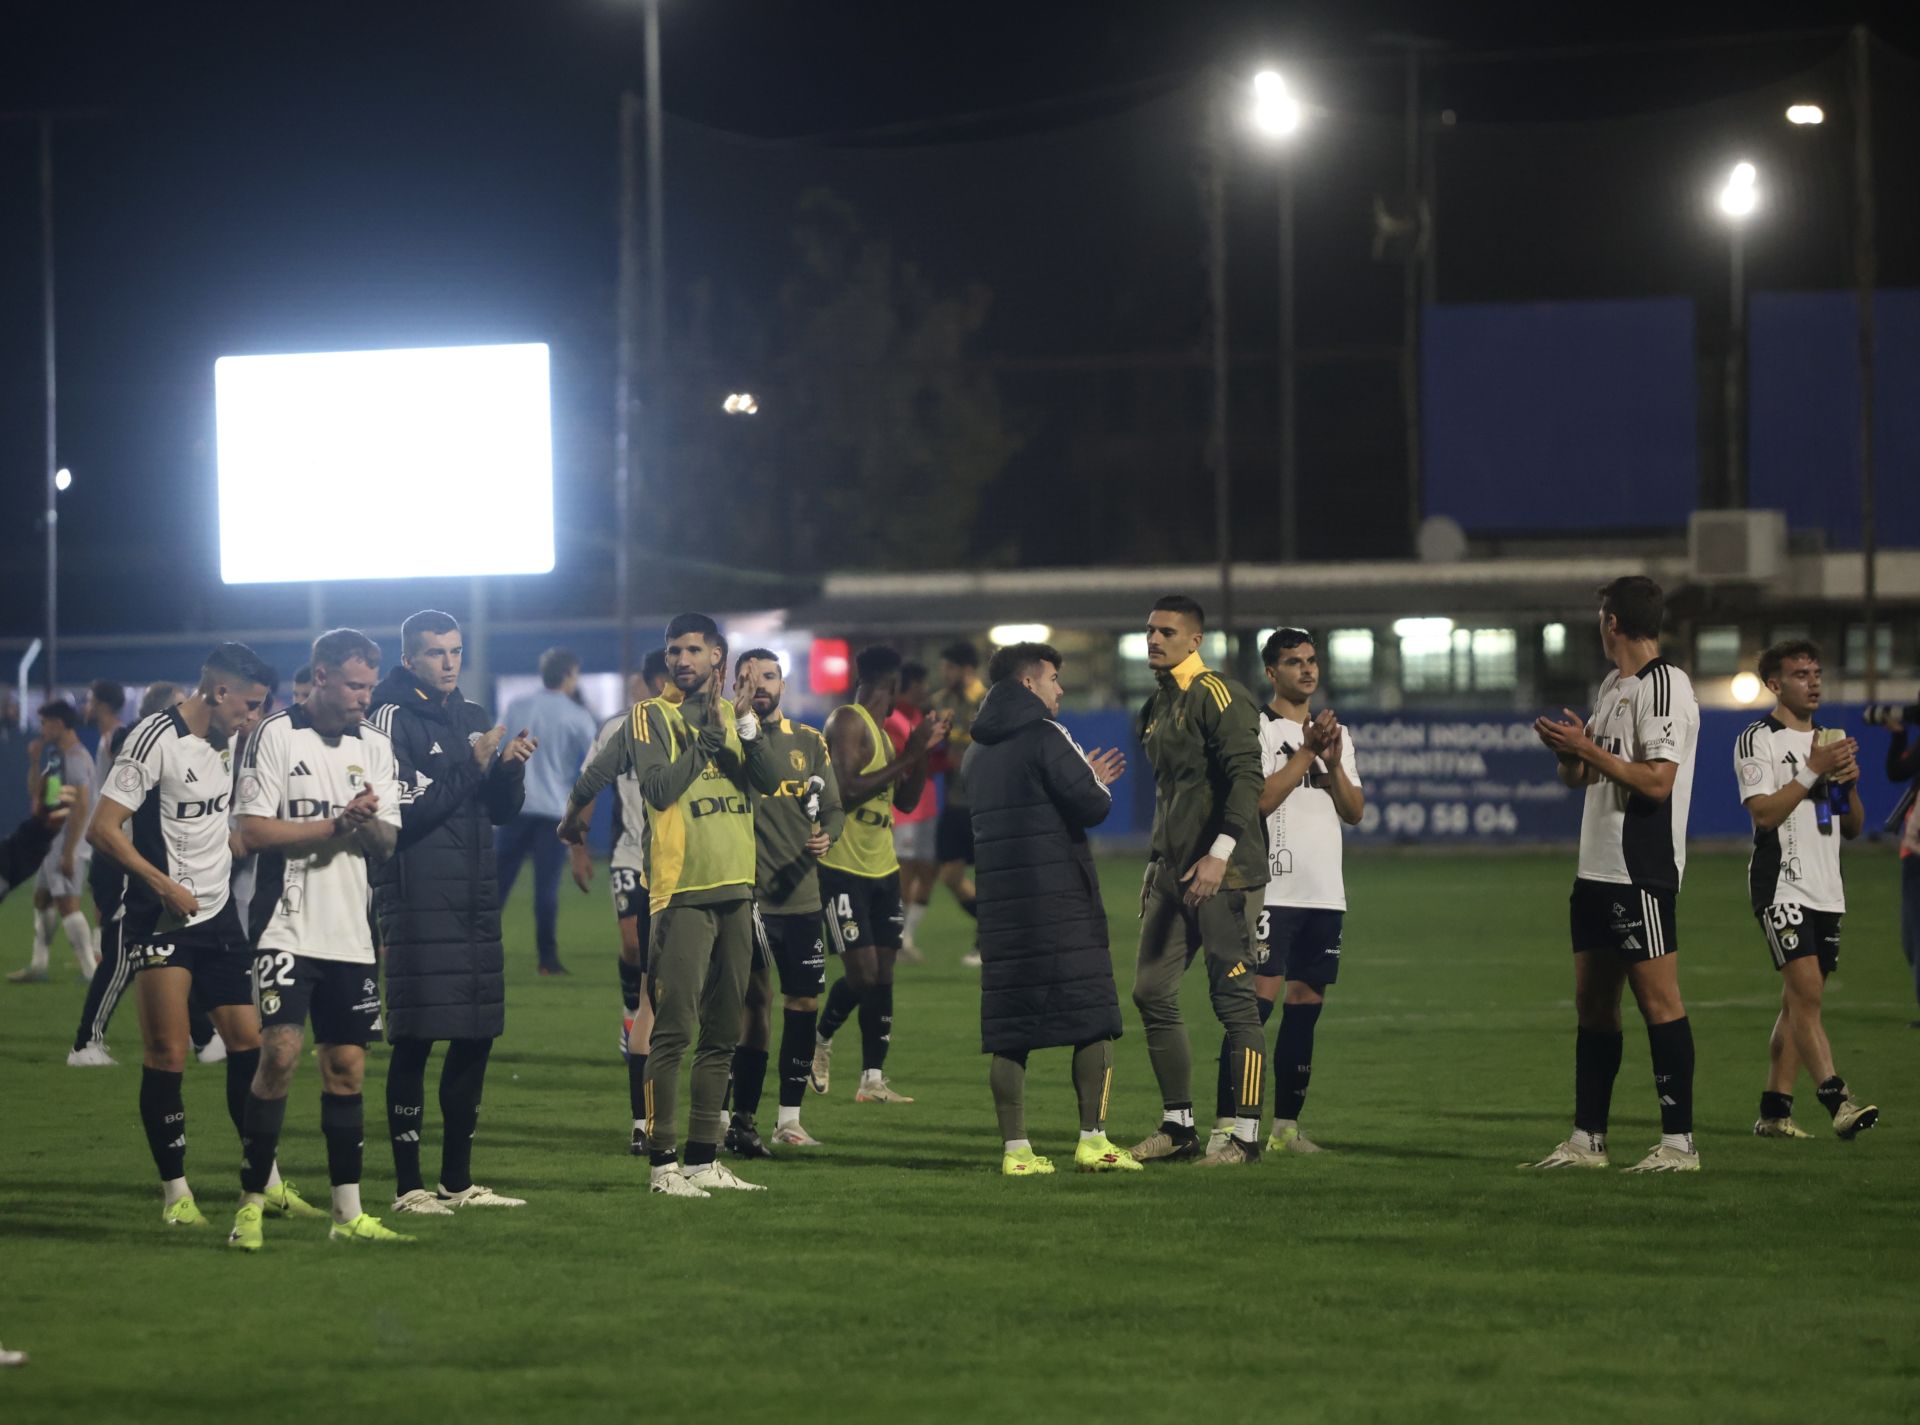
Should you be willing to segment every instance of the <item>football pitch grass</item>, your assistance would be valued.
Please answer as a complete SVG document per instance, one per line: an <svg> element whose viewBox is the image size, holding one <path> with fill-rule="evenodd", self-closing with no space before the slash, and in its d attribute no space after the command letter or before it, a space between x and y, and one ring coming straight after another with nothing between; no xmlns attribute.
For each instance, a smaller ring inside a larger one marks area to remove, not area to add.
<svg viewBox="0 0 1920 1425"><path fill-rule="evenodd" d="M648 1196L644 1164L631 1158L604 869L590 897L565 887L561 942L571 979L535 977L525 886L510 906L509 1028L493 1059L475 1159L478 1180L530 1200L524 1209L388 1221L420 1236L410 1248L330 1247L324 1223L271 1221L257 1257L226 1251L237 1155L217 1065L188 1068L189 1170L210 1227L167 1230L135 1109L140 1045L130 999L110 1036L121 1067L78 1071L62 1062L82 994L69 968L49 986L0 986L0 1342L32 1353L25 1369L0 1372L0 1417L10 1422L643 1420L669 1418L800 1420L1889 1421L1920 1418L1920 1152L1912 1127L1919 1034L1896 935L1896 871L1885 847L1849 857L1853 911L1826 1015L1842 1072L1885 1110L1880 1128L1840 1144L1803 1078L1796 1109L1811 1142L1751 1137L1778 988L1764 945L1745 913L1739 857L1697 856L1681 904L1681 972L1699 1047L1695 1123L1706 1170L1686 1177L1621 1175L1659 1135L1645 1040L1631 1004L1612 1132L1615 1172L1519 1173L1567 1132L1572 1060L1566 854L1460 858L1369 856L1352 860L1345 971L1321 1024L1306 1127L1330 1152L1226 1172L1165 1165L1127 1176L1002 1179L963 919L943 900L924 925L927 965L901 968L890 1075L914 1105L855 1105L857 1023L841 1033L831 1096L808 1099L804 1120L825 1146L746 1171L771 1191L690 1202ZM1129 1145L1157 1122L1158 1101L1128 989L1138 862L1102 864L1128 1033L1117 1046L1111 1135ZM1066 1050L1032 1057L1027 1112L1035 1148L1068 1165L1076 1128ZM316 1204L327 1198L312 1059L299 1070L280 1161ZM367 1206L381 1213L392 1185L377 1049L368 1075ZM1185 986L1204 1116L1217 1041L1197 968ZM29 933L26 895L0 906L0 963L22 964ZM438 1116L430 1099L425 1167L437 1165Z"/></svg>

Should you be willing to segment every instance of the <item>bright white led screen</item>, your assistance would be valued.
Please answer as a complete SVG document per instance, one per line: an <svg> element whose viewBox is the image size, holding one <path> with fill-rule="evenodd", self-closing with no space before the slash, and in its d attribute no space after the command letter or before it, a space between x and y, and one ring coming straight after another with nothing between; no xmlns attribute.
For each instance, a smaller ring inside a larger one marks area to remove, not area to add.
<svg viewBox="0 0 1920 1425"><path fill-rule="evenodd" d="M223 357L215 365L221 573L227 584L541 573L554 568L549 352L542 344Z"/></svg>

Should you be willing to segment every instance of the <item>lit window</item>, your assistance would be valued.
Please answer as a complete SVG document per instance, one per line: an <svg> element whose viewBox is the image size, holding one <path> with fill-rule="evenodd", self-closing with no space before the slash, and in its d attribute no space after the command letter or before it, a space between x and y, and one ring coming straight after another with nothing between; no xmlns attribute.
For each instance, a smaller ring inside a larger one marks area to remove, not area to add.
<svg viewBox="0 0 1920 1425"><path fill-rule="evenodd" d="M1867 665L1867 632L1865 624L1851 624L1847 627L1845 642L1845 667L1847 671L1864 673ZM1893 657L1893 630L1888 624L1880 624L1875 627L1876 672L1886 674L1892 671Z"/></svg>
<svg viewBox="0 0 1920 1425"><path fill-rule="evenodd" d="M1695 672L1701 676L1729 676L1739 671L1741 662L1741 635L1738 625L1701 627L1696 634L1696 663Z"/></svg>
<svg viewBox="0 0 1920 1425"><path fill-rule="evenodd" d="M1332 684L1346 692L1364 691L1371 685L1373 677L1374 637L1372 629L1333 629L1328 635L1327 665Z"/></svg>
<svg viewBox="0 0 1920 1425"><path fill-rule="evenodd" d="M1453 620L1445 618L1407 618L1395 621L1393 630L1400 643L1403 687L1409 691L1451 691L1452 685Z"/></svg>
<svg viewBox="0 0 1920 1425"><path fill-rule="evenodd" d="M1517 643L1515 631L1510 628L1482 628L1472 631L1471 652L1473 687L1478 690L1509 690L1517 685Z"/></svg>
<svg viewBox="0 0 1920 1425"><path fill-rule="evenodd" d="M1567 645L1567 629L1564 623L1555 622L1544 625L1541 631L1542 649L1547 658L1555 660L1562 658L1565 654Z"/></svg>

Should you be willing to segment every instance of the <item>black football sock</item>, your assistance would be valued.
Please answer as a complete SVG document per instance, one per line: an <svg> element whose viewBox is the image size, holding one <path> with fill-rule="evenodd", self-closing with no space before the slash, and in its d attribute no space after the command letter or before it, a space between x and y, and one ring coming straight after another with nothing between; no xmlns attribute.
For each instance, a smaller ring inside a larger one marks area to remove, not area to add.
<svg viewBox="0 0 1920 1425"><path fill-rule="evenodd" d="M286 1098L263 1099L250 1091L243 1113L241 1183L243 1192L257 1194L265 1193L272 1173L286 1110Z"/></svg>
<svg viewBox="0 0 1920 1425"><path fill-rule="evenodd" d="M623 1003L627 1016L630 1017L639 1009L641 974L639 966L620 959L617 963Z"/></svg>
<svg viewBox="0 0 1920 1425"><path fill-rule="evenodd" d="M323 1092L321 1100L321 1125L326 1145L330 1183L336 1187L358 1185L363 1175L364 1108L362 1094L335 1094Z"/></svg>
<svg viewBox="0 0 1920 1425"><path fill-rule="evenodd" d="M957 897L960 908L966 914L977 921L978 917L977 902L976 897Z"/></svg>
<svg viewBox="0 0 1920 1425"><path fill-rule="evenodd" d="M627 1062L631 1115L634 1121L644 1123L647 1117L646 1110L645 1079L647 1054L629 1054Z"/></svg>
<svg viewBox="0 0 1920 1425"><path fill-rule="evenodd" d="M261 1052L258 1048L252 1050L238 1051L230 1049L226 1060L226 1098L230 1116L237 1133L244 1133L244 1119L246 1100L256 1073Z"/></svg>
<svg viewBox="0 0 1920 1425"><path fill-rule="evenodd" d="M392 1046L385 1090L391 1149L395 1165L396 1197L425 1188L420 1165L425 1096L424 1082L425 1070L432 1045L430 1041L407 1039L398 1041Z"/></svg>
<svg viewBox="0 0 1920 1425"><path fill-rule="evenodd" d="M472 1186L471 1165L472 1147L481 1106L485 1075L493 1042L489 1039L462 1039L448 1043L438 1095L443 1122L443 1135L440 1186L449 1193L462 1191Z"/></svg>
<svg viewBox="0 0 1920 1425"><path fill-rule="evenodd" d="M1579 1028L1576 1041L1576 1104L1574 1121L1576 1129L1603 1136L1608 1128L1611 1095L1623 1054L1624 1034L1619 1031L1604 1031Z"/></svg>
<svg viewBox="0 0 1920 1425"><path fill-rule="evenodd" d="M207 1012L193 997L189 999L189 1027L190 1039L196 1053L210 1043L216 1031Z"/></svg>
<svg viewBox="0 0 1920 1425"><path fill-rule="evenodd" d="M1792 1112L1793 1100L1791 1095L1772 1091L1763 1091L1760 1100L1759 1117L1763 1119L1782 1119L1789 1118Z"/></svg>
<svg viewBox="0 0 1920 1425"><path fill-rule="evenodd" d="M186 1147L181 1073L146 1067L143 1071L139 1094L139 1112L160 1180L167 1182L183 1177Z"/></svg>
<svg viewBox="0 0 1920 1425"><path fill-rule="evenodd" d="M1230 1036L1223 1035L1218 1055L1216 1094L1216 1120L1230 1118L1234 1115L1235 1103L1231 1068L1234 1056Z"/></svg>
<svg viewBox="0 0 1920 1425"><path fill-rule="evenodd" d="M1315 1032L1318 1020L1324 1007L1324 1003L1297 1003L1284 1006L1275 1040L1274 1060L1276 1081L1275 1115L1276 1120L1297 1121L1302 1112L1310 1083Z"/></svg>
<svg viewBox="0 0 1920 1425"><path fill-rule="evenodd" d="M893 1017L894 985L890 982L873 985L861 999L859 1018L862 1035L863 1071L877 1071L883 1068L888 1054Z"/></svg>
<svg viewBox="0 0 1920 1425"><path fill-rule="evenodd" d="M732 1064L732 1112L736 1116L752 1119L757 1113L762 1096L769 1055L766 1049L755 1049L742 1045L735 1048Z"/></svg>
<svg viewBox="0 0 1920 1425"><path fill-rule="evenodd" d="M1692 1130L1692 1089L1695 1055L1689 1019L1684 1016L1671 1022L1649 1026L1648 1033L1656 1091L1659 1098L1663 1133L1670 1135L1690 1134Z"/></svg>
<svg viewBox="0 0 1920 1425"><path fill-rule="evenodd" d="M834 985L828 995L826 1003L820 1014L816 1032L820 1040L829 1041L859 1005L862 995L844 975Z"/></svg>
<svg viewBox="0 0 1920 1425"><path fill-rule="evenodd" d="M1835 1117L1847 1100L1849 1091L1843 1079L1837 1073L1816 1087L1816 1096L1831 1117Z"/></svg>
<svg viewBox="0 0 1920 1425"><path fill-rule="evenodd" d="M686 1145L686 1165L689 1169L714 1162L717 1158L718 1144L689 1141Z"/></svg>
<svg viewBox="0 0 1920 1425"><path fill-rule="evenodd" d="M816 1032L817 1011L786 1009L783 1014L783 1026L779 1052L779 1106L786 1108L797 1108L802 1104L807 1087Z"/></svg>
<svg viewBox="0 0 1920 1425"><path fill-rule="evenodd" d="M1072 1073L1079 1115L1079 1126L1082 1133L1097 1132L1104 1127L1112 1078L1113 1045L1111 1040L1103 1039L1075 1047L1072 1060Z"/></svg>

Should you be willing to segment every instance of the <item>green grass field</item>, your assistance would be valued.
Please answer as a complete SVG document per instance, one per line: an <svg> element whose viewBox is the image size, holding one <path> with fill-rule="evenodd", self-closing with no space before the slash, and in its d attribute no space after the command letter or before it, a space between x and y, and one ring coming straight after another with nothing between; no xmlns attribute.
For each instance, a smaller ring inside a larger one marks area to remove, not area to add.
<svg viewBox="0 0 1920 1425"><path fill-rule="evenodd" d="M1784 1144L1750 1137L1778 989L1763 945L1742 909L1742 864L1731 856L1697 857L1681 907L1682 977L1697 1035L1699 1176L1527 1175L1514 1168L1565 1136L1571 1096L1570 965L1564 946L1568 856L1356 859L1345 972L1322 1022L1307 1126L1333 1153L1221 1173L1176 1166L1127 1177L1002 1180L961 917L942 903L922 932L930 963L902 970L890 1074L915 1105L853 1105L858 1026L846 1030L833 1094L805 1109L823 1149L757 1168L770 1193L693 1203L652 1198L630 1157L608 900L567 890L561 934L571 980L535 978L524 888L511 909L509 1030L494 1059L475 1163L478 1179L531 1200L521 1211L418 1220L412 1249L330 1248L323 1224L270 1222L267 1250L242 1259L222 1247L236 1155L217 1066L189 1068L190 1174L217 1230L167 1232L136 1111L139 1044L130 1001L114 1026L119 1069L69 1070L63 1062L80 986L0 987L0 1341L33 1354L26 1369L0 1373L0 1417L10 1422L646 1420L699 1411L712 1419L824 1420L1873 1421L1920 1419L1920 1148L1911 1129L1916 1047L1888 855L1851 857L1853 912L1827 1016L1842 1071L1886 1109L1881 1128L1839 1144L1803 1080L1798 1115L1816 1139ZM1659 1135L1644 1041L1630 1008L1627 1054L1614 1105L1614 1158L1632 1160ZM1066 1053L1034 1056L1028 1117L1037 1148L1069 1154L1075 1124ZM1152 1128L1159 1107L1130 1003L1113 1098L1113 1137L1129 1143ZM316 1072L297 1081L282 1166L325 1202ZM1138 865L1105 865L1124 1003ZM378 1054L369 1074L368 1203L391 1196ZM24 961L29 915L22 895L0 908L0 961ZM1203 1061L1217 1044L1197 970L1186 1003Z"/></svg>

